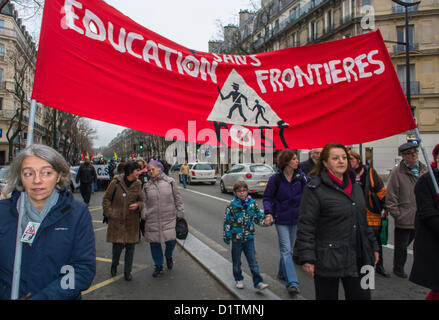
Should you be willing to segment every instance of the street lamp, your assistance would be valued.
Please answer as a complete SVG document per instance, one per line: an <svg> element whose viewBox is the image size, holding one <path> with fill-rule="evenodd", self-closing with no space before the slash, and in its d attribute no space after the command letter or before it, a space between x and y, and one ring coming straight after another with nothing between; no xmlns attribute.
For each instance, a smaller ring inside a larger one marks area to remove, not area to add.
<svg viewBox="0 0 439 320"><path fill-rule="evenodd" d="M404 7L405 11L405 42L400 43L399 41L398 44L403 44L405 45L406 67L406 98L411 109L411 98L410 75L410 58L409 53L410 49L408 23L408 11L409 7L412 7L417 5L421 2L420 1L408 3L403 1L397 0L391 0L394 2ZM412 109L412 113L413 113L413 109ZM415 116L414 113L413 116Z"/></svg>

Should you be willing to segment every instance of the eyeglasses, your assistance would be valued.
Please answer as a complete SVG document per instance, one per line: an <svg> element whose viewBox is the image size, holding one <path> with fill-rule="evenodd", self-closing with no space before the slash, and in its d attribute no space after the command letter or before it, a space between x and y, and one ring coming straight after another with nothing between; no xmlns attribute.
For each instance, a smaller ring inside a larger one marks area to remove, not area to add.
<svg viewBox="0 0 439 320"><path fill-rule="evenodd" d="M243 193L248 192L248 189L240 189L242 190L237 190L236 193Z"/></svg>
<svg viewBox="0 0 439 320"><path fill-rule="evenodd" d="M411 151L403 152L402 155L413 155L418 154L419 151L418 150L415 150Z"/></svg>

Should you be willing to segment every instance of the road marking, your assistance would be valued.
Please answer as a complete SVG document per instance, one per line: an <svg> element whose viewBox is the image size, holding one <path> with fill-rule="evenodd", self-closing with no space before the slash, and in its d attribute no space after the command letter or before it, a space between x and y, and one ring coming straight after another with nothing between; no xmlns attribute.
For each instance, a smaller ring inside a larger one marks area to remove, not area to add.
<svg viewBox="0 0 439 320"><path fill-rule="evenodd" d="M100 207L92 207L90 208L89 206L89 211L92 212L90 211L95 211L102 210L102 206L98 206Z"/></svg>
<svg viewBox="0 0 439 320"><path fill-rule="evenodd" d="M228 203L230 203L231 200L228 200L218 197L203 193L189 189L185 188L187 189L179 187L179 189L191 192L197 194L212 198L218 200Z"/></svg>
<svg viewBox="0 0 439 320"><path fill-rule="evenodd" d="M95 232L107 229L109 227L107 226L103 227L95 229L94 228L94 232Z"/></svg>
<svg viewBox="0 0 439 320"><path fill-rule="evenodd" d="M88 289L85 291L81 292L82 295L85 295L98 289L102 288L119 280L125 276L122 274L117 276L116 276L96 284L92 286ZM133 264L133 267L137 267L140 269L132 271L132 274L135 274L141 271L146 270L149 266L150 265L145 265ZM111 259L96 257L97 262L98 261L111 263L112 261ZM119 263L122 265L125 263L121 262Z"/></svg>
<svg viewBox="0 0 439 320"><path fill-rule="evenodd" d="M119 275L115 277L114 277L99 283L82 292L82 295L85 295L91 292L101 288L117 281L123 277L123 275Z"/></svg>

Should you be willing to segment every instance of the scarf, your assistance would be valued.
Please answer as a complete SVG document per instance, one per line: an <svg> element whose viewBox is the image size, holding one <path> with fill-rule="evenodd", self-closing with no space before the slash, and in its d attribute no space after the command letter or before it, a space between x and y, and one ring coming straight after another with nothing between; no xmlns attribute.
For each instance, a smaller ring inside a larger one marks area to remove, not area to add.
<svg viewBox="0 0 439 320"><path fill-rule="evenodd" d="M417 162L415 166L416 167L410 167L407 163L407 162L403 160L404 165L411 171L416 178L419 178L419 161L417 161Z"/></svg>
<svg viewBox="0 0 439 320"><path fill-rule="evenodd" d="M344 190L344 192L350 196L351 196L352 188L352 183L350 177L349 179L349 175L344 175L344 180L341 180L336 177L328 170L327 169L327 173L330 178Z"/></svg>
<svg viewBox="0 0 439 320"><path fill-rule="evenodd" d="M59 193L55 188L52 193L47 200L41 212L36 208L34 206L29 200L26 192L22 192L19 199L17 203L17 210L20 210L19 205L20 207L20 201L21 197L24 197L24 212L22 212L22 231L23 233L26 227L29 222L35 222L41 224L49 212L56 204L59 198Z"/></svg>

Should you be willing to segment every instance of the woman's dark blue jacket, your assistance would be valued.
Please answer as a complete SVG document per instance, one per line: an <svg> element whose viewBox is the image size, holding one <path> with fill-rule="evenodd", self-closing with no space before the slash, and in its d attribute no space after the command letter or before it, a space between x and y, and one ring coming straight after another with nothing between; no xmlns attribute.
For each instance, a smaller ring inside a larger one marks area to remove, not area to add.
<svg viewBox="0 0 439 320"><path fill-rule="evenodd" d="M87 205L74 199L69 191L61 192L57 204L52 208L43 221L32 245L23 243L22 252L21 277L19 289L19 298L29 293L33 294L31 299L81 299L81 292L89 288L96 273L96 261L95 240L91 217ZM0 200L0 299L10 299L15 251L16 234L18 218L17 203L20 193L15 190L10 199Z"/></svg>
<svg viewBox="0 0 439 320"><path fill-rule="evenodd" d="M275 220L275 223L281 225L297 225L299 214L300 204L303 188L305 187L307 180L306 176L300 168L296 170L295 169L291 182L289 182L281 171L278 173L270 177L263 195L263 205L265 214L272 214ZM276 183L279 182L277 175L281 174L280 183Z"/></svg>

